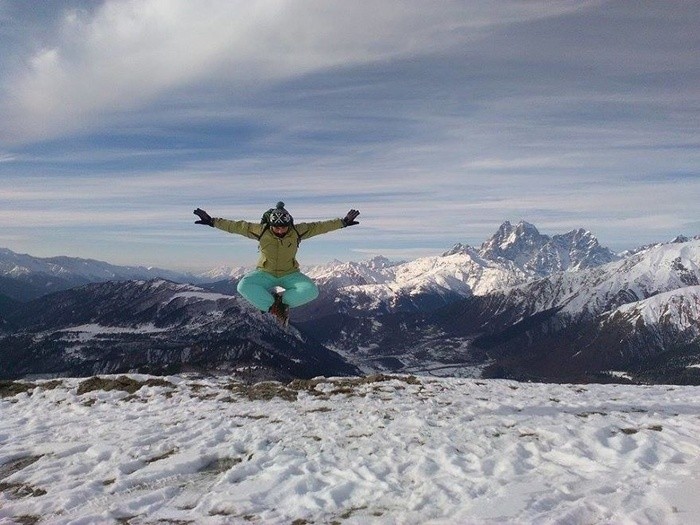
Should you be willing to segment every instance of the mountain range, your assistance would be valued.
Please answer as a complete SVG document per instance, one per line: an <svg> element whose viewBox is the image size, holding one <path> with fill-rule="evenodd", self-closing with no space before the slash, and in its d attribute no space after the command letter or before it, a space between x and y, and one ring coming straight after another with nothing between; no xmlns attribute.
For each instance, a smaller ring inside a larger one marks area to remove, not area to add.
<svg viewBox="0 0 700 525"><path fill-rule="evenodd" d="M0 294L17 301L28 301L56 291L65 290L89 283L111 281L117 281L162 278L182 283L201 282L205 280L191 274L150 267L117 266L101 261L63 256L43 258L17 253L5 248L0 248Z"/></svg>
<svg viewBox="0 0 700 525"><path fill-rule="evenodd" d="M235 285L242 272L220 269L209 274L210 281L224 274L228 278L202 285L202 276L191 276L199 285L173 283L187 281L187 275L157 274L159 270L114 267L105 263L66 258L43 259L42 265L0 250L0 294L7 296L0 303L0 377L19 377L33 374L86 375L101 372L143 371L152 373L188 369L245 373L278 377L307 377L385 371L440 375L499 377L540 381L632 381L700 384L700 238L682 238L617 254L602 246L591 232L579 229L551 237L540 233L535 226L523 221L517 224L506 222L478 248L458 243L440 255L398 263L379 257L364 262L338 262L303 269L317 282L322 293L316 301L293 312L293 327L285 331L235 296ZM39 293L35 285L50 278L61 279L65 290L25 301ZM80 287L67 287L71 279L83 279ZM21 291L26 282L34 286L32 293ZM148 275L130 277L141 270Z"/></svg>
<svg viewBox="0 0 700 525"><path fill-rule="evenodd" d="M348 313L369 311L387 313L431 310L473 295L479 296L526 282L535 278L563 271L573 271L596 266L618 260L619 256L601 245L591 233L582 229L551 237L541 234L535 226L523 221L514 226L507 220L490 239L477 248L462 244L456 244L440 256L428 257L394 265L382 256L363 263L340 263L309 269L308 273L323 288L334 291L331 295L335 308ZM323 303L323 298L314 304L314 318L319 309L330 309L331 305Z"/></svg>
<svg viewBox="0 0 700 525"><path fill-rule="evenodd" d="M307 340L294 330L284 330L272 319L256 311L240 298L206 291L195 286L156 279L148 281L131 281L96 283L52 294L21 305L5 316L5 335L0 340L0 377L24 377L37 374L44 375L81 376L124 372L134 370L157 373L202 372L216 370L251 378L264 377L282 380L320 375L348 375L358 371L337 355L313 341Z"/></svg>

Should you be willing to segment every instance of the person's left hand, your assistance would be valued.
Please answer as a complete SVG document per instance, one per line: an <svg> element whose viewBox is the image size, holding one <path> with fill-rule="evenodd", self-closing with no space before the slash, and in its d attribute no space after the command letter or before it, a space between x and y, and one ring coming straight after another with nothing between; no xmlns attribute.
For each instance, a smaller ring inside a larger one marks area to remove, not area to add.
<svg viewBox="0 0 700 525"><path fill-rule="evenodd" d="M199 208L196 208L193 213L198 216L201 220L195 221L195 224L200 224L214 227L214 222L207 212Z"/></svg>
<svg viewBox="0 0 700 525"><path fill-rule="evenodd" d="M359 215L361 213L357 210L351 209L347 214L342 220L343 226L345 227L359 224L359 222L355 220Z"/></svg>

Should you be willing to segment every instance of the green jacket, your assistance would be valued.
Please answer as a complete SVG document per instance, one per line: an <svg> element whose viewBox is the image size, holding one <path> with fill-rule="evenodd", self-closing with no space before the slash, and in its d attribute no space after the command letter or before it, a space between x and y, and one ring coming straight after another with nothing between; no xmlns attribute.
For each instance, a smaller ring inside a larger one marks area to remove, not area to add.
<svg viewBox="0 0 700 525"><path fill-rule="evenodd" d="M260 258L257 263L257 268L272 274L278 277L299 271L299 264L296 259L296 254L301 241L308 238L343 228L343 222L340 218L325 221L294 224L284 237L280 238L274 235L269 228L262 224L243 221L235 221L219 218L214 218L214 227L230 233L237 234L259 241Z"/></svg>

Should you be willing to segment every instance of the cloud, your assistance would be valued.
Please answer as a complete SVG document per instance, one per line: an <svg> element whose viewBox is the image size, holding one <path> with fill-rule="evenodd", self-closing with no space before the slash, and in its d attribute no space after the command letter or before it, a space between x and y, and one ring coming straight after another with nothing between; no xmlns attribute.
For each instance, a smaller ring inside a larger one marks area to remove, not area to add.
<svg viewBox="0 0 700 525"><path fill-rule="evenodd" d="M43 139L86 130L98 125L98 121L143 106L159 97L176 96L179 90L194 86L203 89L222 89L242 95L275 82L321 70L383 61L441 51L459 42L483 36L483 30L504 24L559 15L592 3L570 0L557 2L504 0L496 6L490 1L442 2L439 10L419 0L379 2L251 0L209 0L195 3L184 0L111 0L92 10L72 9L58 13L58 35L49 39L25 61L26 65L8 79L8 102L3 110L11 115L11 127L3 132L3 139L14 143Z"/></svg>
<svg viewBox="0 0 700 525"><path fill-rule="evenodd" d="M584 160L581 155L573 154L568 154L561 156L552 156L524 157L511 159L499 158L486 158L465 163L464 167L468 169L494 171L517 171L537 169L568 168L575 168L580 167L584 164Z"/></svg>
<svg viewBox="0 0 700 525"><path fill-rule="evenodd" d="M257 220L264 209L283 199L298 220L313 220L343 215L349 207L360 208L362 227L306 246L304 260L346 259L354 253L440 253L456 242L481 243L505 220L528 220L550 235L582 226L595 232L603 243L624 248L674 236L696 220L700 90L696 32L700 12L688 3L623 2L447 0L438 7L422 0L362 2L330 1L131 1L58 0L33 4L0 2L12 6L0 33L2 80L0 143L0 201L9 236L22 235L39 250L68 240L83 251L107 250L137 262L149 238L176 239L167 253L196 259L202 244L223 260L247 241L206 235L192 225L191 209L198 206L218 216Z"/></svg>

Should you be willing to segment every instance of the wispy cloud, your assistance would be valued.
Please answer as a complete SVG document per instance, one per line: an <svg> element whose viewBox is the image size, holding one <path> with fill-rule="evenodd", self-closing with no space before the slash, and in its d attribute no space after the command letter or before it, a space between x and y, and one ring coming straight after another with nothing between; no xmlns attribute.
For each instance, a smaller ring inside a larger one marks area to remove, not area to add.
<svg viewBox="0 0 700 525"><path fill-rule="evenodd" d="M98 118L107 118L125 110L138 108L160 96L175 94L190 85L223 84L244 96L261 85L326 69L383 61L443 50L465 40L481 36L481 31L492 26L554 16L577 9L591 2L520 2L509 0L495 4L482 0L469 3L443 2L439 9L426 9L421 1L366 3L335 1L302 2L269 0L239 1L208 1L205 6L182 0L165 1L107 1L92 12L76 9L58 14L58 35L28 57L27 67L15 72L9 83L10 95L5 111L14 116L11 127L5 129L4 140L23 141L56 136L94 126Z"/></svg>
<svg viewBox="0 0 700 525"><path fill-rule="evenodd" d="M585 160L581 155L575 154L569 154L559 157L550 156L546 157L528 157L511 159L499 158L487 158L468 162L463 166L467 169L498 171L504 170L511 171L517 171L537 169L568 168L582 168L585 164Z"/></svg>
<svg viewBox="0 0 700 525"><path fill-rule="evenodd" d="M219 216L257 220L264 209L283 199L298 221L337 217L353 206L362 210L361 226L305 245L303 263L363 253L410 254L440 253L456 242L481 243L504 220L528 219L548 234L585 226L615 249L674 236L696 223L697 167L700 163L700 53L696 36L700 13L692 3L597 1L445 1L438 7L420 0L371 2L266 0L188 2L183 0L12 2L0 2L0 67L0 112L4 117L0 132L0 206L5 238L18 240L17 249L62 251L154 261L196 259L203 245L213 260L250 263L247 241L193 226L191 210L198 205Z"/></svg>

